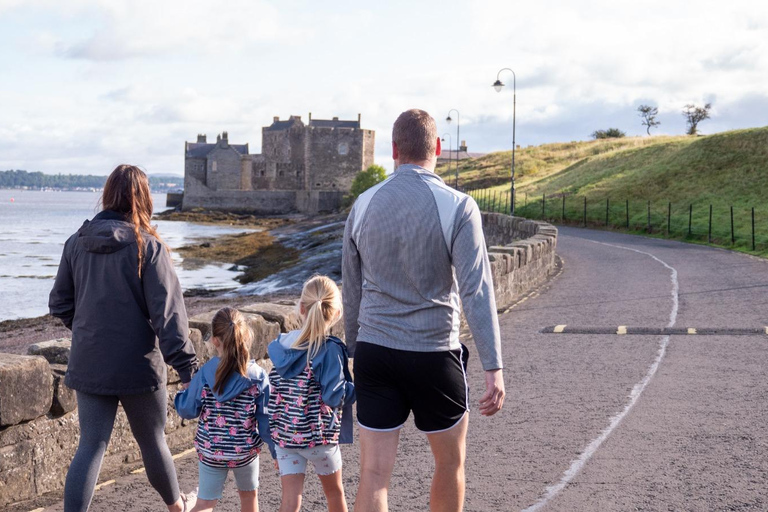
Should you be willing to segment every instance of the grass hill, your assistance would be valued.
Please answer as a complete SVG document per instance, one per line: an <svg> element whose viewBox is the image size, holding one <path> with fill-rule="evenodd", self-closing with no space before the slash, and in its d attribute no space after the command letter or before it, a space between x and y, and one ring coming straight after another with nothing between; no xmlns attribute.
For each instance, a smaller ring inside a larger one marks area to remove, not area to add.
<svg viewBox="0 0 768 512"><path fill-rule="evenodd" d="M556 222L584 223L584 197L587 201L587 224L667 236L667 226L670 237L705 242L709 240L709 209L712 204L712 243L751 252L751 211L755 208L756 253L768 255L768 127L725 132L701 137L679 136L640 137L542 145L518 150L516 156L517 214L535 218L545 217ZM487 207L486 199L496 193L497 207L502 194L508 194L511 150L461 162L459 169L459 184ZM452 185L455 176L444 164L436 170ZM735 244L731 243L731 206L733 210ZM650 201L650 230L648 219Z"/></svg>

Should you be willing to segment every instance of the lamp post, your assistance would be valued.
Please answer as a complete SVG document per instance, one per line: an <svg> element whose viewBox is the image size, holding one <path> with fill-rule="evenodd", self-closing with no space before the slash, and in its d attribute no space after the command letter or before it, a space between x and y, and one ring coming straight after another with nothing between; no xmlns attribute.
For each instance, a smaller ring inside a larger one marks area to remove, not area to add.
<svg viewBox="0 0 768 512"><path fill-rule="evenodd" d="M513 145L512 156L511 179L510 191L511 195L510 215L514 215L515 207L515 151L516 147L515 134L515 125L516 95L516 76L513 70L509 68L502 68L497 74L497 79L493 85L494 89L499 93L505 84L500 81L499 76L502 71L510 71L513 75Z"/></svg>
<svg viewBox="0 0 768 512"><path fill-rule="evenodd" d="M445 140L446 135L447 136L449 137L449 165L448 169L450 173L451 165L451 160L452 142L452 138L450 134L446 132L446 133L443 134L442 138L442 142L446 141ZM458 185L458 183L455 184Z"/></svg>
<svg viewBox="0 0 768 512"><path fill-rule="evenodd" d="M450 109L446 121L449 125L452 120L450 113L455 111L457 115L457 156L456 160L455 183L455 188L458 189L458 178L459 170L458 172L459 158L460 136L460 112L456 109Z"/></svg>

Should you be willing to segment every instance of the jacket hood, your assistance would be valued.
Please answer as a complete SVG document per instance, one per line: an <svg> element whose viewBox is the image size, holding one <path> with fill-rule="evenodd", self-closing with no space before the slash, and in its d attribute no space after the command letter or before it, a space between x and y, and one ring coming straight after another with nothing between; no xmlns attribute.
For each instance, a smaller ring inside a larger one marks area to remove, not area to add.
<svg viewBox="0 0 768 512"><path fill-rule="evenodd" d="M216 370L220 361L220 357L214 357L201 368L204 380L213 392L215 399L219 402L226 402L236 397L246 390L263 380L266 376L265 371L252 360L249 363L247 371L248 375L246 378L238 373L231 375L225 384L224 388L220 394L214 390Z"/></svg>
<svg viewBox="0 0 768 512"><path fill-rule="evenodd" d="M98 214L90 221L86 221L78 232L78 241L87 252L106 254L116 252L136 242L136 236L132 224L126 221L124 215L117 212L105 210Z"/></svg>
<svg viewBox="0 0 768 512"><path fill-rule="evenodd" d="M300 374L305 369L307 362L307 351L290 348L301 332L297 330L281 335L268 346L268 353L276 371L284 378L292 378Z"/></svg>

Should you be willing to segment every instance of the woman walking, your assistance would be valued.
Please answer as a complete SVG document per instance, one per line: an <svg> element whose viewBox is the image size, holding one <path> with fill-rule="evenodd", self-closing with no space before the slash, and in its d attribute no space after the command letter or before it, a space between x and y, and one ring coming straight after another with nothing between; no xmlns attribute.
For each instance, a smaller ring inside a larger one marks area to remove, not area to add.
<svg viewBox="0 0 768 512"><path fill-rule="evenodd" d="M146 174L135 166L119 165L108 178L102 196L103 210L67 240L49 302L50 312L72 330L72 348L64 384L76 391L81 435L78 448L66 476L64 512L86 511L90 504L106 448L110 439L118 404L122 405L142 454L148 478L171 512L183 512L193 505L180 496L176 472L164 435L167 408L166 363L178 371L183 385L188 385L197 364L194 349L188 338L188 323L182 293L167 249L150 222L153 206Z"/></svg>

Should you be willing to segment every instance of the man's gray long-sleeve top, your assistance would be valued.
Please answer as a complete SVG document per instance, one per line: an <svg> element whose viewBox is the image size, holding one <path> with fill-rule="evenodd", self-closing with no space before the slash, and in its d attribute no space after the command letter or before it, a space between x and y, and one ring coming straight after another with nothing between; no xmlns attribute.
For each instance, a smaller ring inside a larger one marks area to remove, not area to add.
<svg viewBox="0 0 768 512"><path fill-rule="evenodd" d="M439 176L419 166L406 164L399 166L392 176L359 196L348 217L344 234L342 273L346 342L352 355L358 340L400 350L426 352L459 349L460 304L462 305L484 369L502 369L499 328L490 265L484 239L480 211L472 198L445 185Z"/></svg>

